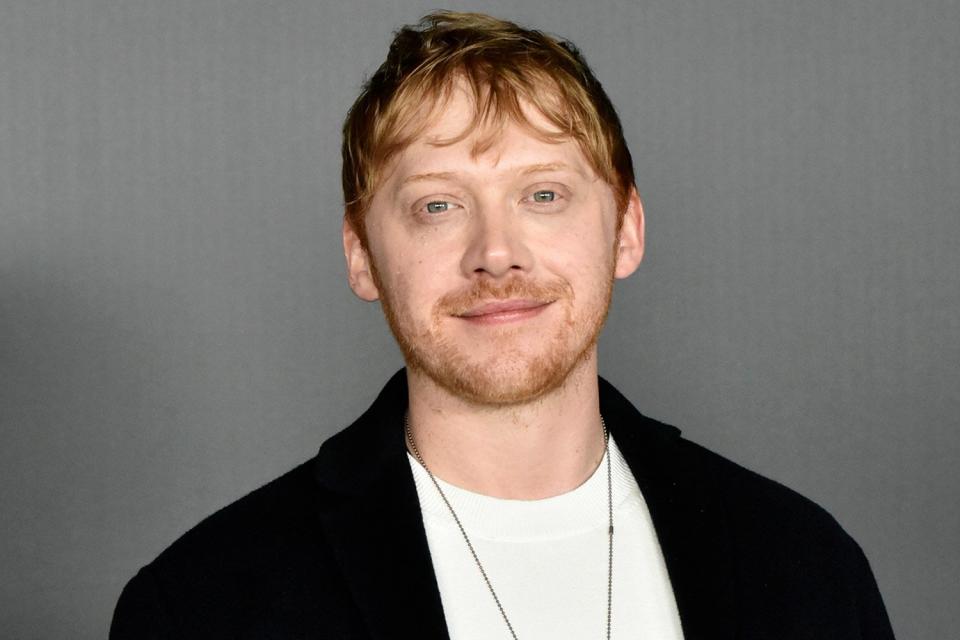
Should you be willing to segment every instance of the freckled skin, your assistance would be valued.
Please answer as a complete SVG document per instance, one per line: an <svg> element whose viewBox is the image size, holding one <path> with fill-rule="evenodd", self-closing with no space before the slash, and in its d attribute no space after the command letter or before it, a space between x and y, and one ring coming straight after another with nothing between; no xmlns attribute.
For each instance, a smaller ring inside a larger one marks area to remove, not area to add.
<svg viewBox="0 0 960 640"><path fill-rule="evenodd" d="M434 141L452 138L472 121L472 104L465 95L456 95L421 137L399 154L375 195L365 219L369 245L366 252L375 289L366 298L379 300L409 368L426 374L441 387L463 399L480 404L501 406L529 402L560 386L577 364L592 356L609 307L617 264L617 212L612 188L597 177L575 141L546 142L516 123L508 123L494 145L480 155L473 153L475 135L453 144L437 145ZM546 305L541 311L500 322L469 321L459 316L484 303L498 300L530 300ZM546 129L549 125L534 111L529 118Z"/></svg>

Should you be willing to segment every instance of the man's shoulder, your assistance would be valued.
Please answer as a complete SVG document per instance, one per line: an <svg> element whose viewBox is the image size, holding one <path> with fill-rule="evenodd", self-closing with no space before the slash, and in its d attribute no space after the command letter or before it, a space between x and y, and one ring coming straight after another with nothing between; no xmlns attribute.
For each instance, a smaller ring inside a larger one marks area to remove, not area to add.
<svg viewBox="0 0 960 640"><path fill-rule="evenodd" d="M713 532L723 538L727 551L735 561L736 573L748 584L774 593L779 586L805 584L808 580L812 586L825 581L848 585L858 583L871 588L873 581L866 558L858 543L826 508L800 492L690 440L680 437L676 444L681 480L696 487L695 492L705 497L704 508L713 511L711 522L718 528Z"/></svg>
<svg viewBox="0 0 960 640"><path fill-rule="evenodd" d="M325 440L316 455L208 516L182 535L159 555L151 564L161 566L184 565L195 569L198 562L216 561L226 568L225 555L253 558L271 545L282 544L283 548L297 550L305 543L316 544L321 532L319 516L329 495L327 478L335 476L339 481L360 482L364 479L354 468L371 455L370 448L371 425L369 421L358 420Z"/></svg>
<svg viewBox="0 0 960 640"><path fill-rule="evenodd" d="M281 574L293 563L315 559L321 552L319 541L321 533L317 518L319 492L312 473L313 459L296 467L213 513L188 530L143 569L181 593L193 590L200 592L221 588L225 584L238 585L240 580L255 576L262 586L283 578Z"/></svg>
<svg viewBox="0 0 960 640"><path fill-rule="evenodd" d="M783 528L785 533L806 532L817 530L836 533L840 528L836 521L825 509L809 498L777 481L750 469L681 435L680 429L640 413L621 396L607 390L608 406L621 422L615 434L641 486L665 495L667 501L703 499L717 504L728 521L739 527L762 527L770 532L775 528Z"/></svg>
<svg viewBox="0 0 960 640"><path fill-rule="evenodd" d="M823 562L859 561L863 551L828 510L802 493L682 436L679 429L640 414L623 412L629 418L620 430L631 466L654 516L666 514L661 523L673 518L681 518L685 526L706 527L729 544L729 551L741 560L744 567L753 566L761 573L765 567L783 566L782 561L801 567L808 558L807 569L815 565L825 568Z"/></svg>
<svg viewBox="0 0 960 640"><path fill-rule="evenodd" d="M150 637L160 629L170 634L197 638L208 632L237 629L248 620L278 619L254 613L295 606L304 611L314 611L326 600L338 600L338 595L329 593L336 570L318 523L318 507L321 491L315 480L311 459L210 515L185 533L139 571L125 588L116 609L111 638Z"/></svg>
<svg viewBox="0 0 960 640"><path fill-rule="evenodd" d="M182 582L202 584L207 580L231 581L236 575L255 576L274 572L285 563L305 554L326 555L330 552L324 542L322 515L332 496L346 487L364 483L383 455L385 447L372 444L384 441L380 416L386 396L395 402L398 374L372 407L354 422L325 440L315 456L213 513L180 536L140 572L158 575L169 575Z"/></svg>
<svg viewBox="0 0 960 640"><path fill-rule="evenodd" d="M188 563L195 566L196 561L229 554L253 554L267 542L279 536L286 538L294 537L304 530L312 528L312 508L318 499L317 486L312 476L312 459L301 464L209 515L185 533L158 556L154 564Z"/></svg>
<svg viewBox="0 0 960 640"><path fill-rule="evenodd" d="M394 376L372 407L352 424L326 440L316 456L221 509L191 528L137 573L125 587L115 610L111 638L172 637L237 637L243 632L254 637L270 635L256 624L272 624L271 632L285 638L311 635L316 628L333 629L349 623L353 605L344 586L345 575L328 540L330 513L351 499L350 492L380 472L380 463L398 441L402 453L402 438L391 438L383 414L393 409L404 396L402 372Z"/></svg>
<svg viewBox="0 0 960 640"><path fill-rule="evenodd" d="M653 518L679 601L685 605L687 617L709 627L723 617L740 621L757 637L893 638L889 623L874 577L862 549L827 510L802 494L683 437L678 431L642 417L630 429L653 434L633 439L635 474ZM648 461L654 472L642 467Z"/></svg>
<svg viewBox="0 0 960 640"><path fill-rule="evenodd" d="M806 528L836 529L839 525L835 519L827 510L810 498L772 478L765 476L697 443L681 437L679 445L685 455L689 457L691 470L695 468L701 482L711 483L728 513L740 515L747 522L767 520L769 525L785 524L794 532L801 523Z"/></svg>
<svg viewBox="0 0 960 640"><path fill-rule="evenodd" d="M689 439L678 436L675 440L673 461L677 480L694 487L697 494L708 496L718 509L725 527L736 542L757 548L778 546L796 553L806 548L815 553L823 553L827 548L847 547L856 545L834 516L824 507L800 492Z"/></svg>

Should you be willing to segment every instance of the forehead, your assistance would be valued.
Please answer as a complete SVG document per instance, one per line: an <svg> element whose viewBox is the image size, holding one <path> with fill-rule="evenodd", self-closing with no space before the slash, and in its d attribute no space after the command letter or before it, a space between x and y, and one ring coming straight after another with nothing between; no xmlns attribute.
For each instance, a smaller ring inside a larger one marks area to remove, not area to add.
<svg viewBox="0 0 960 640"><path fill-rule="evenodd" d="M592 179L596 177L587 158L578 143L561 131L530 103L520 99L519 104L522 121L505 113L477 115L477 100L462 86L453 89L448 96L438 98L435 103L424 106L421 112L426 123L397 155L388 176L388 183L393 178L401 179L415 171L449 169L452 163L463 169L470 167L509 170L514 167L534 164L563 166Z"/></svg>

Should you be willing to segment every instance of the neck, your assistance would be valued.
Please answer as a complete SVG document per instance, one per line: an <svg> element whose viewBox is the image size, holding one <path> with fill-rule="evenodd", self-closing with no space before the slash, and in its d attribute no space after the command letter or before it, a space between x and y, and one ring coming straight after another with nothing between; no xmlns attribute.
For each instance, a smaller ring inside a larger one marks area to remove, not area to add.
<svg viewBox="0 0 960 640"><path fill-rule="evenodd" d="M603 434L600 422L596 348L590 356L580 362L561 386L528 403L506 406L480 406L463 400L440 387L422 372L408 369L410 425L415 442L430 472L449 483L480 494L501 498L529 500L550 497L571 491L588 479L602 459L604 448Z"/></svg>

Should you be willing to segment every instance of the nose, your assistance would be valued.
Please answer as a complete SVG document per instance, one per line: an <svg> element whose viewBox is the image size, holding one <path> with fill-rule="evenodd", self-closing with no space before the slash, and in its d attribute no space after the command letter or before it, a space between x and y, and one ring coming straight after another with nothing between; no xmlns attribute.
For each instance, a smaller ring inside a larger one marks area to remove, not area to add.
<svg viewBox="0 0 960 640"><path fill-rule="evenodd" d="M495 278L501 278L514 272L529 271L533 265L533 256L525 240L522 227L517 218L517 212L507 210L485 211L475 217L470 229L468 241L464 253L461 266L465 276L470 277L484 273Z"/></svg>

